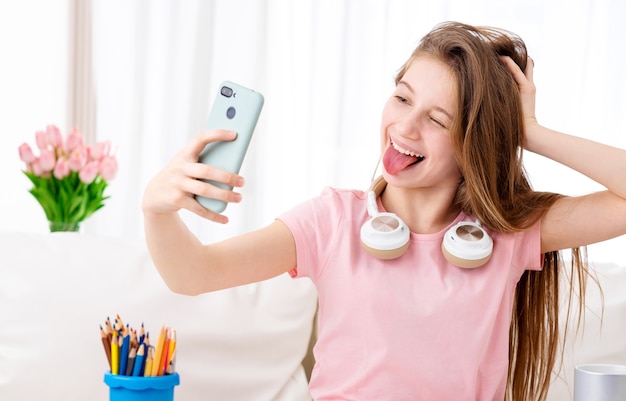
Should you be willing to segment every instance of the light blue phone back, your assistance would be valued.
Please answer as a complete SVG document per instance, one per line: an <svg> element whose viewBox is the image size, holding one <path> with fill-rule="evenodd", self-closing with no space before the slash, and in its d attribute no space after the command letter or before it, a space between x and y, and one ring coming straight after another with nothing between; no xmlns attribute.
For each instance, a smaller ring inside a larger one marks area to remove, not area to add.
<svg viewBox="0 0 626 401"><path fill-rule="evenodd" d="M252 90L230 81L223 81L219 87L218 93L212 106L207 125L207 129L225 129L237 132L237 138L230 142L217 142L207 145L200 155L200 161L230 172L239 173L242 164L257 122L264 103L264 97L258 92ZM226 203L215 199L197 196L196 199L205 207L218 213L222 212L226 207ZM231 96L226 96L221 92L225 86L233 91ZM233 189L225 184L211 181L215 185L224 188Z"/></svg>

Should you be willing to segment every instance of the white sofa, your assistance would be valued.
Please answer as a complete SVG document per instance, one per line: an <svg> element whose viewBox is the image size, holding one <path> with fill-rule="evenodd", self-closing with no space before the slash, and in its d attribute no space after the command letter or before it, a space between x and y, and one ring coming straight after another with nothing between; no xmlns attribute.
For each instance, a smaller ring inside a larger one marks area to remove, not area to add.
<svg viewBox="0 0 626 401"><path fill-rule="evenodd" d="M0 401L104 401L109 399L109 389L103 380L108 365L100 337L99 325L119 314L125 322L138 329L143 322L154 343L163 324L177 331L177 348L176 369L180 376L180 383L174 390L176 400L198 401L203 400L236 401L264 400L297 401L311 400L302 363L308 349L317 302L315 289L309 281L292 279L286 275L260 283L194 297L173 294L165 285L151 262L144 243L72 233L36 234L1 232L0 239L2 250L0 254Z"/></svg>
<svg viewBox="0 0 626 401"><path fill-rule="evenodd" d="M164 284L151 262L143 241L132 241L73 233L37 234L0 231L0 396L0 400L108 401L108 388L102 378L108 366L99 335L99 325L118 314L135 328L142 324L155 336L163 324L177 330L177 368L181 383L175 389L175 399L182 401L216 400L221 401L293 401L310 400L302 362L308 353L317 301L314 287L306 280L294 280L285 275L264 282L195 297L189 297L173 294ZM570 341L563 354L563 370L551 388L550 401L571 400L574 365L580 363L626 363L626 269L615 265L598 266L605 296L604 322L600 330L598 290L592 283L589 287L589 308L584 327L584 338Z"/></svg>

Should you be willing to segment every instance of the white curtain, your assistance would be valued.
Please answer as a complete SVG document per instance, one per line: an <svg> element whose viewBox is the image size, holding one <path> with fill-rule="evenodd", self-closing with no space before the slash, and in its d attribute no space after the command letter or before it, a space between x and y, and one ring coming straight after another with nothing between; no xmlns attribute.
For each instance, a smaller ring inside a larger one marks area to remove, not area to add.
<svg viewBox="0 0 626 401"><path fill-rule="evenodd" d="M539 120L553 128L625 148L626 72L626 5L620 0L528 1L336 0L211 0L93 0L94 65L97 106L97 137L117 143L121 171L109 189L111 200L85 226L83 230L118 236L143 237L140 201L145 183L202 127L220 81L231 80L262 92L267 100L241 172L247 178L243 203L226 208L232 223L224 226L206 222L187 213L183 216L200 239L209 241L270 223L280 212L318 193L325 186L367 188L378 158L380 112L393 87L393 76L420 38L440 21L451 20L507 28L523 36L536 63L537 113ZM529 155L526 162L536 188L577 195L597 188L594 184L548 161Z"/></svg>

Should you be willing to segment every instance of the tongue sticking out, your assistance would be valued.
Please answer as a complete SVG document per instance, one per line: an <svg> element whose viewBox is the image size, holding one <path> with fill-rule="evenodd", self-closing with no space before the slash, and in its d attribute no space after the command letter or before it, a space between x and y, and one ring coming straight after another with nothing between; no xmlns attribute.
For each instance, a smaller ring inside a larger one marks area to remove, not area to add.
<svg viewBox="0 0 626 401"><path fill-rule="evenodd" d="M390 174L394 175L409 166L420 161L420 158L404 154L398 151L391 146L389 146L383 156L383 165L386 171Z"/></svg>

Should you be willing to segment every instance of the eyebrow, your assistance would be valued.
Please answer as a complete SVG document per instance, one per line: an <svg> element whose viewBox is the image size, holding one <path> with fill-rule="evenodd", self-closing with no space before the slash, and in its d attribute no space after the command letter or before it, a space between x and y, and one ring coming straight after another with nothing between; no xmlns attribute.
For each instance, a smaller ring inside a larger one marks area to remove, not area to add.
<svg viewBox="0 0 626 401"><path fill-rule="evenodd" d="M442 107L434 105L433 107L435 110L440 112L446 116L450 121L454 121L452 114ZM401 80L397 83L397 86L402 85L404 85L410 91L415 95L415 91L409 83L405 81Z"/></svg>

